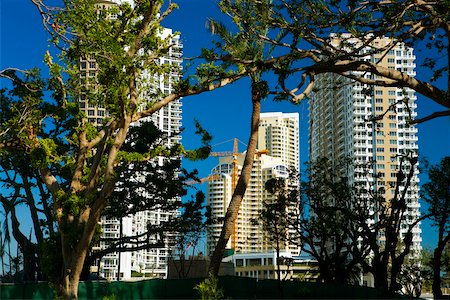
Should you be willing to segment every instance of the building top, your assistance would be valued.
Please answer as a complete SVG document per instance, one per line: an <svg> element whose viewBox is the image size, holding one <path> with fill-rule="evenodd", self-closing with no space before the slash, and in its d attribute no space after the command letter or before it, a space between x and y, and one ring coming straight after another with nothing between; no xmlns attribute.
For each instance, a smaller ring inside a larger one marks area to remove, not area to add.
<svg viewBox="0 0 450 300"><path fill-rule="evenodd" d="M261 118L278 117L286 117L295 118L299 118L299 113L296 112L292 113L274 112L264 112L266 113L261 113L260 116Z"/></svg>

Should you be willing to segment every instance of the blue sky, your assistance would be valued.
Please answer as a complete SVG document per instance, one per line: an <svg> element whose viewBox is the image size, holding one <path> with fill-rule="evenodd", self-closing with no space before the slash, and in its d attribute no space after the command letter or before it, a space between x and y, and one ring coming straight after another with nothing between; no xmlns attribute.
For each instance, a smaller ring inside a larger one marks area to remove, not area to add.
<svg viewBox="0 0 450 300"><path fill-rule="evenodd" d="M198 139L193 138L193 120L198 119L203 126L214 136L213 145L236 137L245 143L248 138L251 107L249 82L244 80L213 92L183 99L183 124L186 128L183 137L183 143L188 147L198 146ZM29 0L0 0L0 68L13 67L28 69L36 66L43 67L42 59L45 52L48 48L47 35L43 29L39 13ZM206 29L205 25L207 18L222 18L215 0L178 0L179 8L165 21L164 25L177 31L181 32L181 39L184 45L184 57L194 57L198 55L202 47L210 47L211 35ZM425 157L433 164L439 162L442 157L450 154L450 118L441 118L418 125L419 133L419 152L421 157ZM272 111L295 112L300 113L300 130L301 164L308 160L307 107L305 103L297 106L287 103L277 103L267 100L262 103L262 112ZM216 163L218 158L210 158L205 161L186 164L188 168L196 167L199 171L201 177L207 176ZM437 106L432 104L430 100L418 95L418 116L424 116L429 112L435 110ZM423 240L425 246L433 246L436 235L426 222L423 226ZM226 143L212 149L216 151L232 150L232 143ZM430 75L418 66L417 73L419 77L425 78ZM427 51L416 52L417 57L428 55ZM4 80L0 80L0 86L7 84ZM426 176L421 176L422 183L426 180ZM245 147L240 145L242 151Z"/></svg>

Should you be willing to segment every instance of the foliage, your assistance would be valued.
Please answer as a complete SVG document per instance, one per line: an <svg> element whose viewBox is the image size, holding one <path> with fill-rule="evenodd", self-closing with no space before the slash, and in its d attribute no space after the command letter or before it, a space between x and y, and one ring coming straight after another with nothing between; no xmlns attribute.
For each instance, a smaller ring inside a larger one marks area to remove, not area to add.
<svg viewBox="0 0 450 300"><path fill-rule="evenodd" d="M433 282L432 286L433 294L436 299L442 298L441 281L441 272L444 267L448 273L448 257L445 257L444 252L450 241L450 157L444 157L439 164L431 167L428 173L430 181L422 186L422 197L428 205L428 211L434 227L437 227L438 235L437 247L434 249L433 260Z"/></svg>
<svg viewBox="0 0 450 300"><path fill-rule="evenodd" d="M317 260L321 280L327 282L353 283L359 281L361 272L371 272L375 279L375 287L386 290L393 296L401 287L401 273L406 271L406 261L415 257L412 247L412 229L426 216L412 218L407 215L406 195L414 177L417 158L412 154L399 156L396 186L390 188L394 190L392 198L388 198L385 188L376 184L377 177L373 187L367 177L370 176L371 162L366 164L354 162L349 159L334 161L322 157L308 166L308 181L302 182L299 199L292 198L292 211L293 217L289 218L291 228L297 229L297 236L291 235L291 242L300 243L303 251L309 254ZM380 187L377 191L374 186Z"/></svg>
<svg viewBox="0 0 450 300"><path fill-rule="evenodd" d="M42 17L44 26L51 36L52 46L43 58L49 70L49 78L43 79L37 70L23 71L12 69L1 70L0 76L12 80L13 88L7 93L2 90L0 105L0 162L12 161L3 168L19 179L20 187L12 185L8 191L39 191L44 209L33 206L40 201L25 193L25 200L32 214L35 233L40 236L38 243L44 245L44 237L52 239L54 231L58 232L60 244L50 239L44 247L57 247L45 250L62 256L56 261L61 262L59 271L50 277L60 297L76 298L79 278L97 230L97 225L110 200L119 179L134 167L134 172L156 157L169 157L169 164L158 169L168 168L167 177L180 165L175 157L182 155L194 159L204 158L209 152L208 137L201 128L197 128L204 138L205 146L197 151L188 151L179 145L172 147L145 144L141 135L152 132L150 126L138 133L133 129L134 125L182 97L212 90L238 80L245 72L207 73L176 82L182 76L180 64L163 64L163 59L172 55L182 56L176 44L178 33L169 33L160 24L177 5L160 0L135 1L133 6L126 2L120 4L100 6L93 0L63 0L60 7L49 7L46 1L32 0ZM108 115L103 120L92 123L84 109L90 105L104 108ZM185 223L200 218L193 211L201 207L197 199L182 208L192 214L182 218ZM171 181L164 193L171 195L183 194L181 184ZM122 205L118 213L131 213L141 202L129 208ZM20 155L27 162L25 174L19 165ZM161 82L174 86L172 94L162 88ZM129 136L137 145L136 149L125 143ZM24 245L30 246L30 239L24 238Z"/></svg>
<svg viewBox="0 0 450 300"><path fill-rule="evenodd" d="M360 234L358 229L359 225L356 219L351 216L356 206L363 205L359 203L360 196L358 188L350 183L347 174L352 163L348 160L333 162L323 158L309 165L308 174L310 179L302 184L301 190L303 199L306 203L302 205L302 217L299 226L299 234L304 245L303 249L317 260L320 271L320 278L326 282L334 282L353 283L360 271L360 260L364 260L368 254L368 249L358 247L358 241ZM370 219L366 208L367 213L359 218ZM305 212L308 207L309 212Z"/></svg>
<svg viewBox="0 0 450 300"><path fill-rule="evenodd" d="M238 30L245 28L247 36L259 39L260 43L265 43L273 54L270 65L249 57L247 63L251 62L258 66L272 69L279 79L275 99L286 100L296 103L309 97L315 88L315 82L319 75L330 72L363 83L368 90L373 86L395 87L414 90L437 104L442 110L415 120L412 114L409 122L418 123L450 114L448 85L442 89L439 80L447 84L449 65L448 56L449 34L448 17L449 5L448 1L433 2L416 0L386 1L311 0L259 1L252 5L249 1L221 1L223 7L232 7L224 11L239 25ZM413 47L427 54L418 56L420 65L430 70L430 75L423 78L408 70L380 64L387 62L386 54L398 46L397 50L406 52L406 47ZM258 19L255 23L254 9L264 8L257 15ZM409 100L405 95L403 102ZM376 117L382 118L383 114Z"/></svg>
<svg viewBox="0 0 450 300"><path fill-rule="evenodd" d="M216 300L223 299L224 295L223 289L219 288L218 285L218 278L211 274L210 273L209 277L204 280L194 287L194 289L198 291L201 300Z"/></svg>

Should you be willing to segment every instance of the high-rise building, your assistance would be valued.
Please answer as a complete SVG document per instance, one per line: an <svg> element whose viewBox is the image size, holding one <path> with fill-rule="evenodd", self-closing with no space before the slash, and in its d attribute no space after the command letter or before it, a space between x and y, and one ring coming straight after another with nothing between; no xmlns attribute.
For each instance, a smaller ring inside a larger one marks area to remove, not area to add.
<svg viewBox="0 0 450 300"><path fill-rule="evenodd" d="M299 153L298 136L298 114L268 113L262 113L260 122L258 143L260 151L257 151L253 165L250 180L239 210L238 215L233 233L226 247L237 252L247 253L254 252L265 252L274 249L261 226L258 222L264 201L271 201L273 196L265 190L265 182L272 178L289 178L289 167L298 170ZM233 172L239 174L243 165L245 153L240 153L234 157L230 156L221 157L217 166L212 169L207 191L207 203L211 208L212 218L219 221L209 226L207 236L207 252L210 256L214 249L221 231L223 224L220 220L224 217L234 191ZM294 255L299 255L300 251L298 244L286 242L281 247L283 251L288 251Z"/></svg>
<svg viewBox="0 0 450 300"><path fill-rule="evenodd" d="M299 117L298 113L267 112L267 113L260 113L260 123L258 135L258 143L257 147L260 149L267 149L270 156L277 157L282 159L283 164L298 171L299 169Z"/></svg>
<svg viewBox="0 0 450 300"><path fill-rule="evenodd" d="M174 236L169 234L165 241L166 246L161 248L144 249L133 252L115 252L105 255L101 260L99 273L101 277L113 280L118 278L123 279L131 278L131 272L135 271L144 274L148 277L167 277L167 263L170 252L168 239ZM144 211L120 219L101 217L102 238L118 238L122 236L134 236L147 232L147 224L158 225L179 213L178 211L166 211L159 209L151 211ZM170 147L181 140L180 132L181 128L181 101L177 100L172 102L147 118L140 121L151 121L164 133L168 136L166 145ZM173 36L172 30L165 28L161 34L162 38L166 39L170 37L170 47L167 54L159 59L160 65L167 64L181 67L182 57L182 46L179 36ZM151 77L150 84L141 96L144 97L158 90L167 95L173 92L173 85L179 78L179 74L174 72L169 74L154 76L150 74L142 75ZM81 95L79 101L80 108L86 115L89 122L100 127L104 118L108 115L108 111L100 104L89 103L87 95ZM98 67L96 61L89 59L80 59L80 73L81 79L86 79L85 83L89 85L89 79L97 76ZM97 5L100 10L105 10L119 3L127 2L133 6L133 0L98 0ZM108 247L109 242L102 241L98 246L99 250ZM143 236L151 242L156 242L156 237ZM164 159L159 157L154 163L162 164ZM168 199L168 201L175 201L175 199ZM138 175L136 180L140 180Z"/></svg>
<svg viewBox="0 0 450 300"><path fill-rule="evenodd" d="M326 157L333 161L342 160L349 157L355 159L356 163L364 163L369 164L371 169L368 175L361 176L357 169L346 174L351 182L364 182L378 189L383 186L385 193L386 200L391 199L394 193L397 173L399 169L399 154L417 153L418 147L417 127L408 124L408 119L416 116L416 96L413 90L405 88L370 86L330 73L321 75L316 76L315 91L311 97L309 104L309 130L310 160L315 161L322 157ZM411 76L415 75L415 59L413 49L399 43L385 53L371 54L373 49L362 49L362 54L366 54L365 60L376 62L383 67L404 72ZM408 221L409 225L420 216L418 170L416 169L411 185L406 195ZM412 250L421 250L421 230L419 224L413 229L413 243ZM373 40L373 47L385 47L391 40L387 38ZM369 121L370 116L374 116L386 113L383 118L376 122ZM373 79L371 74L358 73L362 76ZM346 39L351 43L358 43L358 39ZM332 41L338 46L340 41L337 37Z"/></svg>
<svg viewBox="0 0 450 300"><path fill-rule="evenodd" d="M167 263L170 252L170 244L169 240L171 235L165 239L166 246L161 248L144 249L133 252L128 252L120 253L120 260L118 253L113 253L106 255L101 266L100 272L103 277L110 279L116 279L120 263L120 278L126 279L131 277L131 271L135 271L149 277L154 277L163 278L167 276ZM181 127L181 101L177 100L164 107L147 119L152 121L157 127L169 137L167 141L167 146L171 146L180 142L181 138L179 134ZM131 226L122 226L122 235L127 236L140 235L146 232L148 224L154 225L158 225L179 213L178 211L167 211L160 209L149 211L142 211L137 213L133 216L123 218L122 222L125 224L131 223ZM171 44L172 46L166 56L159 59L161 64L181 65L182 47L179 37L172 37ZM161 74L159 82L159 86L154 88L158 88L166 94L170 94L173 90L173 85L178 79L178 75L174 73L165 78ZM112 229L107 233L111 237L119 238L120 233L120 220L112 219L102 218L102 223ZM172 29L165 29L163 35L164 39L172 34ZM159 157L156 163L162 164L164 159ZM150 238L149 242L157 242L156 238ZM167 199L167 201L174 201L174 199ZM106 247L106 244L100 246Z"/></svg>

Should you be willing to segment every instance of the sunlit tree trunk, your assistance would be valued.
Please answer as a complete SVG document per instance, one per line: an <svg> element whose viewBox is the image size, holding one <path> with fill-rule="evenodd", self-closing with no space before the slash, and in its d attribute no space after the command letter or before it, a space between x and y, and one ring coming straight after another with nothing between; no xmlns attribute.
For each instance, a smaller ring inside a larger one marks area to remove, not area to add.
<svg viewBox="0 0 450 300"><path fill-rule="evenodd" d="M209 272L215 276L218 276L220 266L226 246L233 232L235 222L237 218L239 209L247 187L250 179L256 148L260 115L260 104L262 97L261 92L257 84L252 84L252 112L250 134L246 153L241 173L235 188L225 216L221 233L214 250L209 268Z"/></svg>

